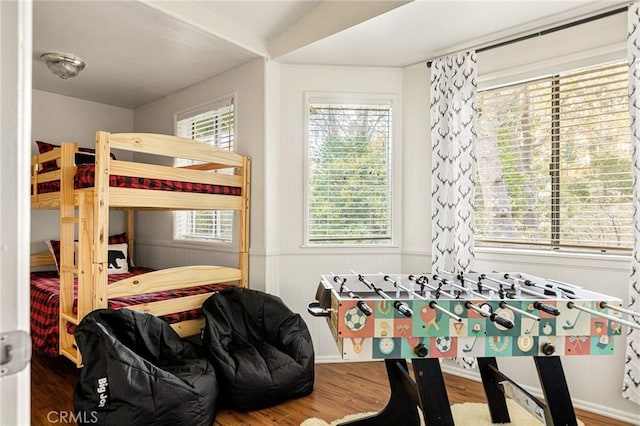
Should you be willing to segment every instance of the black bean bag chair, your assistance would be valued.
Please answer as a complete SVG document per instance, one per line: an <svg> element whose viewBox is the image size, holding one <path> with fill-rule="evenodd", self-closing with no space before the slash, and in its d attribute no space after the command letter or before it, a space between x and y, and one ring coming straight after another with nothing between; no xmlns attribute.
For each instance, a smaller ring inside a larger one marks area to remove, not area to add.
<svg viewBox="0 0 640 426"><path fill-rule="evenodd" d="M193 425L212 426L217 410L218 387L214 368L201 349L192 343L181 339L168 323L152 315L123 309L117 310L100 309L92 312L81 321L74 333L82 358L83 365L74 390L74 408L80 423L107 425Z"/></svg>
<svg viewBox="0 0 640 426"><path fill-rule="evenodd" d="M202 304L206 322L203 337L204 348L209 352L216 369L222 395L226 398L225 402L234 408L246 411L260 409L312 393L314 381L314 349L308 329L300 315L292 312L278 297L254 290L232 287L211 296Z"/></svg>

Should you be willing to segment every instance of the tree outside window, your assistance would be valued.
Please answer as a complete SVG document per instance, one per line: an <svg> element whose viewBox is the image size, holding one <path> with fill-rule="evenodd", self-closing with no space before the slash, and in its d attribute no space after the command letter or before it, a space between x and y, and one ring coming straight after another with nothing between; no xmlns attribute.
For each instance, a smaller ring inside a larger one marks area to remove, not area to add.
<svg viewBox="0 0 640 426"><path fill-rule="evenodd" d="M342 244L387 245L391 243L391 145L392 109L390 103L379 105L311 102L308 107L308 160L307 217L308 243L313 245Z"/></svg>
<svg viewBox="0 0 640 426"><path fill-rule="evenodd" d="M620 63L579 70L529 82L481 91L478 96L479 113L478 126L478 175L476 181L476 240L479 245L516 245L524 247L578 248L599 250L628 249L632 247L632 190L630 126L627 91L627 63Z"/></svg>
<svg viewBox="0 0 640 426"><path fill-rule="evenodd" d="M235 123L233 98L225 100L193 112L189 112L179 116L176 123L177 132L178 136L195 140L215 146L222 149L232 151L234 147ZM183 211L174 213L175 220L174 233L174 238L183 240L202 241L214 241L231 243L233 234L233 211L207 211L197 210L195 211ZM192 160L181 160L180 165L194 164ZM218 171L222 173L226 171Z"/></svg>

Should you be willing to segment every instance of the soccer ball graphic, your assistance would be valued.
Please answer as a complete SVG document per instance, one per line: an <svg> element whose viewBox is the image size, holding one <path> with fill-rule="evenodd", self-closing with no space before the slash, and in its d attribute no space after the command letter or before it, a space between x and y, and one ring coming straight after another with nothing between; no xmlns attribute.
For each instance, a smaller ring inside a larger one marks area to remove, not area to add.
<svg viewBox="0 0 640 426"><path fill-rule="evenodd" d="M446 336L441 336L436 338L436 340L435 344L438 351L443 353L448 351L451 347L452 342L450 337Z"/></svg>
<svg viewBox="0 0 640 426"><path fill-rule="evenodd" d="M347 310L346 315L345 313L344 320L345 324L350 330L354 331L358 331L364 328L367 319L365 314L361 312L358 308L354 306Z"/></svg>

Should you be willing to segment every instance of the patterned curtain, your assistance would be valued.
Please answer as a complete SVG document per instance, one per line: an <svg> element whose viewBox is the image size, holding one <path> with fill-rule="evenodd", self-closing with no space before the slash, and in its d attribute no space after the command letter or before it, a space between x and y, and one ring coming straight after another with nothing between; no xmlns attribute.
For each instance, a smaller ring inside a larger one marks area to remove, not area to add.
<svg viewBox="0 0 640 426"><path fill-rule="evenodd" d="M431 69L431 103L430 107L432 151L432 271L467 272L474 257L474 204L476 163L477 79L476 52L467 52L449 56L433 61ZM455 362L463 368L474 368L477 364L475 358L454 358Z"/></svg>
<svg viewBox="0 0 640 426"><path fill-rule="evenodd" d="M629 100L631 119L631 141L633 145L633 185L634 191L633 203L634 245L631 266L631 275L629 291L629 309L640 311L640 3L631 3L628 12L628 38L627 42L629 66ZM622 396L640 405L640 330L628 329L627 344Z"/></svg>
<svg viewBox="0 0 640 426"><path fill-rule="evenodd" d="M477 76L477 61L475 52L467 52L449 56L433 61L431 69L431 105L432 175L432 271L467 272L474 257L474 205L476 158Z"/></svg>

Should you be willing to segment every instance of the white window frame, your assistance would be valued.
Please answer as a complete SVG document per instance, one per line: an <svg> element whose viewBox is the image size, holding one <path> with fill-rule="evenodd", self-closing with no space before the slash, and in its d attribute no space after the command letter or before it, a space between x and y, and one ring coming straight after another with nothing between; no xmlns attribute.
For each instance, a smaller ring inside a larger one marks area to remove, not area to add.
<svg viewBox="0 0 640 426"><path fill-rule="evenodd" d="M401 156L400 103L397 95L393 94L320 92L309 91L304 93L304 162L303 203L303 235L302 248L322 249L327 248L333 249L342 248L386 249L399 247L401 230L400 218L401 198ZM391 237L389 242L385 244L352 243L334 244L315 244L309 242L309 180L310 176L309 157L310 144L309 133L310 105L314 103L357 105L391 105L391 120L390 181L390 215Z"/></svg>
<svg viewBox="0 0 640 426"><path fill-rule="evenodd" d="M179 215L184 214L186 211L175 211L171 213L173 226L172 237L173 242L179 245L194 246L203 246L207 247L214 246L231 250L235 250L238 246L238 239L236 235L236 231L239 225L239 220L237 212L233 212L233 221L230 241L212 238L183 238L179 232ZM210 102L195 107L174 113L174 128L173 133L178 136L178 122L203 113L233 104L234 108L233 141L233 151L236 151L237 133L237 93L232 93L217 98ZM176 159L174 165L184 165L180 160Z"/></svg>
<svg viewBox="0 0 640 426"><path fill-rule="evenodd" d="M616 44L599 48L590 49L570 55L545 60L507 69L493 71L489 73L479 75L479 91L543 78L563 72L594 66L603 66L607 64L623 61L626 56L625 44ZM556 256L561 255L576 256L580 258L596 258L604 256L608 258L628 258L627 249L615 249L607 250L596 248L562 247L543 246L538 248L524 245L502 245L497 243L476 244L476 253L504 253L504 252L535 255L539 254L552 253Z"/></svg>

